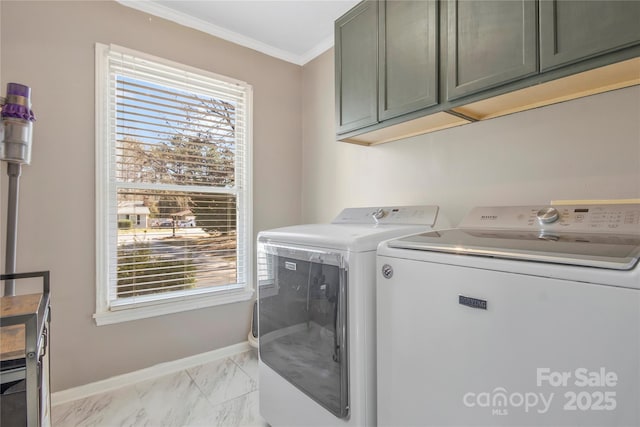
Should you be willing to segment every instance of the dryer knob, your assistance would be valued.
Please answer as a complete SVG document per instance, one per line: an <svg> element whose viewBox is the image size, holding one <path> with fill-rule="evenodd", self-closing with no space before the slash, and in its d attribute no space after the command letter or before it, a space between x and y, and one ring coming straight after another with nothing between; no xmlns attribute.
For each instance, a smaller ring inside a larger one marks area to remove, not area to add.
<svg viewBox="0 0 640 427"><path fill-rule="evenodd" d="M386 216L387 212L384 209L380 208L376 210L371 214L374 219L377 220L381 219Z"/></svg>
<svg viewBox="0 0 640 427"><path fill-rule="evenodd" d="M552 207L545 207L547 208L540 209L537 213L537 217L538 221L542 224L549 224L554 222L558 220L560 216L559 212L556 208Z"/></svg>

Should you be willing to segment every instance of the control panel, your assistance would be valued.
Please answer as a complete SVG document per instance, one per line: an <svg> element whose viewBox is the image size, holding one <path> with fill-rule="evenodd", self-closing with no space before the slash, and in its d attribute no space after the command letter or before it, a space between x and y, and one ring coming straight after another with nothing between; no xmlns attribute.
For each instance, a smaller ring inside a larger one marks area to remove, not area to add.
<svg viewBox="0 0 640 427"><path fill-rule="evenodd" d="M620 204L618 205L579 205L545 206L486 207L478 207L473 209L460 224L459 228L493 229L539 230L543 231L604 233L623 234L640 234L640 204Z"/></svg>
<svg viewBox="0 0 640 427"><path fill-rule="evenodd" d="M396 206L394 207L380 207L348 208L343 210L332 222L334 224L369 224L392 225L427 225L431 226L435 224L438 212L438 206Z"/></svg>

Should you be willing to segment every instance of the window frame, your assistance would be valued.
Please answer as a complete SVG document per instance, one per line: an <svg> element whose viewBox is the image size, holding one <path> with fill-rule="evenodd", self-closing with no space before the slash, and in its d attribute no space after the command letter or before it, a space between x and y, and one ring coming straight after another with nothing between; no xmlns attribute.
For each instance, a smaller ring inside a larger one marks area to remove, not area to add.
<svg viewBox="0 0 640 427"><path fill-rule="evenodd" d="M93 316L98 326L186 311L196 309L250 300L254 295L253 237L252 198L253 183L252 176L253 163L252 154L252 119L253 93L251 85L241 81L119 46L95 43L95 141L96 205L96 309ZM151 295L146 298L139 298L133 304L109 299L111 289L110 278L117 265L109 265L111 221L117 221L117 212L112 220L109 216L109 206L114 203L115 192L111 191L112 178L110 174L111 150L111 137L114 132L108 128L113 125L109 116L109 72L109 54L112 50L117 52L221 81L241 86L245 89L246 99L245 112L246 110L244 181L241 185L242 189L237 193L238 223L244 222L245 235L243 240L238 234L237 248L243 246L245 279L243 285L234 289L208 288Z"/></svg>

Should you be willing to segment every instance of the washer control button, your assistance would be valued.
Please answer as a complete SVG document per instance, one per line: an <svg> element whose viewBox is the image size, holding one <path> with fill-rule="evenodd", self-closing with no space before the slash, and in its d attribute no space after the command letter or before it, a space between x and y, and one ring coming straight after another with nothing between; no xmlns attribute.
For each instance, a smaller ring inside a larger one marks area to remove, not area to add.
<svg viewBox="0 0 640 427"><path fill-rule="evenodd" d="M546 207L539 210L536 215L538 220L541 224L549 224L554 222L559 219L560 215L557 209L553 207Z"/></svg>

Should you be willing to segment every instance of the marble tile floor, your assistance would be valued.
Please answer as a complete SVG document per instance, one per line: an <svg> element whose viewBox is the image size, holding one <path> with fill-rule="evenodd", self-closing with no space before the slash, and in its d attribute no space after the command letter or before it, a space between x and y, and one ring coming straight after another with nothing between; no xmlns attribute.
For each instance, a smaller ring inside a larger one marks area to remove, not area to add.
<svg viewBox="0 0 640 427"><path fill-rule="evenodd" d="M218 427L264 427L269 425L259 416L258 405L258 376L257 355L254 349L239 354L175 373L127 386L111 391L52 407L52 427L106 427L117 426L180 427L195 426Z"/></svg>

